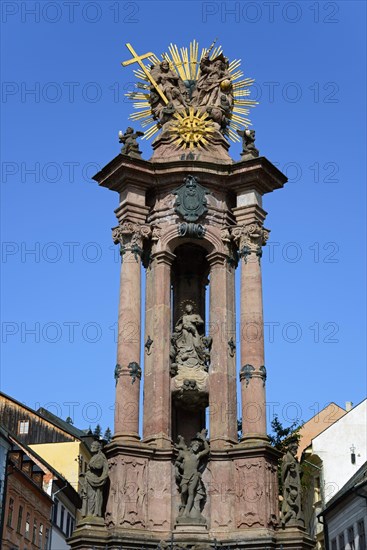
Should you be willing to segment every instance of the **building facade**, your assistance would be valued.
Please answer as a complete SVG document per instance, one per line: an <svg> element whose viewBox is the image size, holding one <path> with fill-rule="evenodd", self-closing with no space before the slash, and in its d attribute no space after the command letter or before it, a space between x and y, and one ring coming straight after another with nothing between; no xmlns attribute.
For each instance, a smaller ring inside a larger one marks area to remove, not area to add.
<svg viewBox="0 0 367 550"><path fill-rule="evenodd" d="M8 396L0 393L0 406L2 427L0 432L1 448L1 483L0 487L3 491L3 512L2 547L7 550L29 550L37 548L43 550L66 550L70 548L66 540L72 535L77 519L78 509L81 503L78 491L78 476L86 470L90 454L88 443L90 436L45 410L34 411ZM11 433L10 428L17 430L17 436Z"/></svg>
<svg viewBox="0 0 367 550"><path fill-rule="evenodd" d="M346 412L312 439L310 445L303 450L301 461L302 462L304 490L303 505L306 526L311 535L317 539L317 550L322 550L327 547L327 534L319 518L333 498L358 471L363 465L367 459L367 399L360 403ZM340 411L336 410L336 414L340 414ZM347 550L352 550L352 546Z"/></svg>
<svg viewBox="0 0 367 550"><path fill-rule="evenodd" d="M325 546L327 550L367 550L366 533L367 535L367 461L358 471L329 502L323 511L321 515L323 519L325 535Z"/></svg>
<svg viewBox="0 0 367 550"><path fill-rule="evenodd" d="M7 470L7 483L5 505L5 513L2 537L2 549L7 550L32 550L36 548L44 550L50 550L52 498L42 489L45 475L30 456L14 445L13 450L9 451Z"/></svg>
<svg viewBox="0 0 367 550"><path fill-rule="evenodd" d="M18 441L28 446L32 449L58 472L78 491L78 479L80 474L84 472L91 455L89 447L93 437L89 431L80 430L45 409L41 408L36 411L0 391L0 411L1 425L11 433L15 435Z"/></svg>

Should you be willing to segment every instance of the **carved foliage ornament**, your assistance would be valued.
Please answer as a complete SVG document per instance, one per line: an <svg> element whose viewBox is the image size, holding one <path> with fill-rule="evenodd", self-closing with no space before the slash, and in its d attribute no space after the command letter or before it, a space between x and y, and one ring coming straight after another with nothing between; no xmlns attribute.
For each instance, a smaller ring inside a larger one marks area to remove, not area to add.
<svg viewBox="0 0 367 550"><path fill-rule="evenodd" d="M142 372L140 367L138 363L136 362L130 362L127 367L129 370L129 375L131 376L132 380L132 385L136 381L134 380L139 379L140 381ZM118 380L122 372L123 368L120 364L116 364L114 372L115 384L117 385Z"/></svg>
<svg viewBox="0 0 367 550"><path fill-rule="evenodd" d="M138 363L136 362L131 362L128 364L129 372L130 370L130 375L132 379L132 384L134 384L135 380L138 379L139 379L140 381L142 372L140 367Z"/></svg>
<svg viewBox="0 0 367 550"><path fill-rule="evenodd" d="M120 253L122 257L128 251L134 254L136 260L138 260L138 256L141 256L143 252L143 238L149 237L152 229L148 226L136 224L128 221L126 221L112 229L112 238L115 244L120 244Z"/></svg>
<svg viewBox="0 0 367 550"><path fill-rule="evenodd" d="M150 238L153 244L157 243L161 236L161 229L158 225L152 227L148 225L134 223L129 221L124 221L118 226L112 229L112 239L115 244L120 244L120 252L122 259L126 252L132 252L137 262L139 257L143 259L143 240Z"/></svg>
<svg viewBox="0 0 367 550"><path fill-rule="evenodd" d="M258 221L247 225L231 227L222 227L221 234L222 241L229 245L233 240L238 249L238 257L244 259L245 263L247 263L247 259L250 254L255 254L260 261L262 254L262 247L266 244L271 230L265 229Z"/></svg>
<svg viewBox="0 0 367 550"><path fill-rule="evenodd" d="M251 365L250 364L246 364L241 368L240 373L240 381L245 380L246 388L248 387L250 381L253 377L257 377L262 379L263 381L263 386L265 386L267 375L266 367L263 365L259 367L258 371Z"/></svg>

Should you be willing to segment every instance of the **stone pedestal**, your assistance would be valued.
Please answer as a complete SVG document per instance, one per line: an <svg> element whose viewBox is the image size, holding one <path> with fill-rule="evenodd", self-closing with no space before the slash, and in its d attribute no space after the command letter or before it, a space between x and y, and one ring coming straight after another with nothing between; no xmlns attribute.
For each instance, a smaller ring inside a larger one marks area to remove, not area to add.
<svg viewBox="0 0 367 550"><path fill-rule="evenodd" d="M151 162L118 155L94 177L99 184L119 193L120 204L116 211L119 224L112 235L121 248L121 283L116 381L116 420L113 441L104 449L109 463L109 483L104 518L94 522L81 521L70 541L72 549L156 548L160 541L186 544L190 550L198 543L214 546L214 542L238 549L310 549L311 541L300 527L282 530L280 526L277 472L279 454L268 444L265 411L266 375L272 376L271 368L266 369L264 358L261 251L268 234L263 225L266 214L262 207L262 195L283 187L286 177L263 156L236 163L200 156L165 159L156 155L164 149L156 148ZM177 456L203 428L209 429L210 451L207 462L200 463L200 481L205 489L200 501L202 519L190 520L179 492L183 490L177 477ZM235 268L241 268L239 333L236 334L235 301ZM241 383L243 430L242 441L237 438L237 383ZM145 271L145 326L142 334L140 290L142 266ZM139 434L139 396L141 382L143 386L142 434ZM191 183L183 200L178 190L188 178ZM179 337L184 344L180 352L176 350ZM144 363L140 365L140 351L144 348ZM236 359L240 356L240 372L236 372ZM182 436L180 447L174 447L178 436Z"/></svg>

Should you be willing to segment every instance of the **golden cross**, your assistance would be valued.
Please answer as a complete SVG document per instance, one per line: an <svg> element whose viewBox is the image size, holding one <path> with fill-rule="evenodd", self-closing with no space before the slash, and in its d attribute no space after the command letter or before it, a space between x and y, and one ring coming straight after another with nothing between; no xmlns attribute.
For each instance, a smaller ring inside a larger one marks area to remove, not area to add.
<svg viewBox="0 0 367 550"><path fill-rule="evenodd" d="M133 58L129 60L122 62L122 66L127 66L134 63L138 63L138 64L143 71L146 76L158 93L166 105L169 103L168 99L158 85L142 61L145 59L155 55L151 52L147 53L140 56L134 50L130 43L126 43L125 45L133 56Z"/></svg>

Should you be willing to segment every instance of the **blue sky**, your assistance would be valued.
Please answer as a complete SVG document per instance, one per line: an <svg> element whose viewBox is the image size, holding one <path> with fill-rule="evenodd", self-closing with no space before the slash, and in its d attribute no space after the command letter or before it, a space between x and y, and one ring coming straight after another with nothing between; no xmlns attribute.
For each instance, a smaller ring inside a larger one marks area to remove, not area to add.
<svg viewBox="0 0 367 550"><path fill-rule="evenodd" d="M365 127L365 2L120 2L107 0L103 2L2 2L2 13L2 329L1 389L32 407L46 406L64 418L71 414L77 426L112 425L116 352L115 338L120 260L110 238L118 196L93 182L90 177L120 152L117 131L126 129L132 106L123 95L135 82L131 68L122 68L120 62L131 57L123 44L130 41L138 52L152 51L160 56L171 42L184 47L195 37L201 46L208 46L216 36L228 59L241 58L245 75L256 79L253 97L260 102L251 114L260 152L289 175L285 188L265 197L266 225L272 232L262 260L263 272L267 389L270 416L275 411L285 423L297 417L306 420L329 402L361 401L365 396ZM231 146L232 157L239 160L240 146ZM150 143L143 144L144 158L151 157Z"/></svg>

